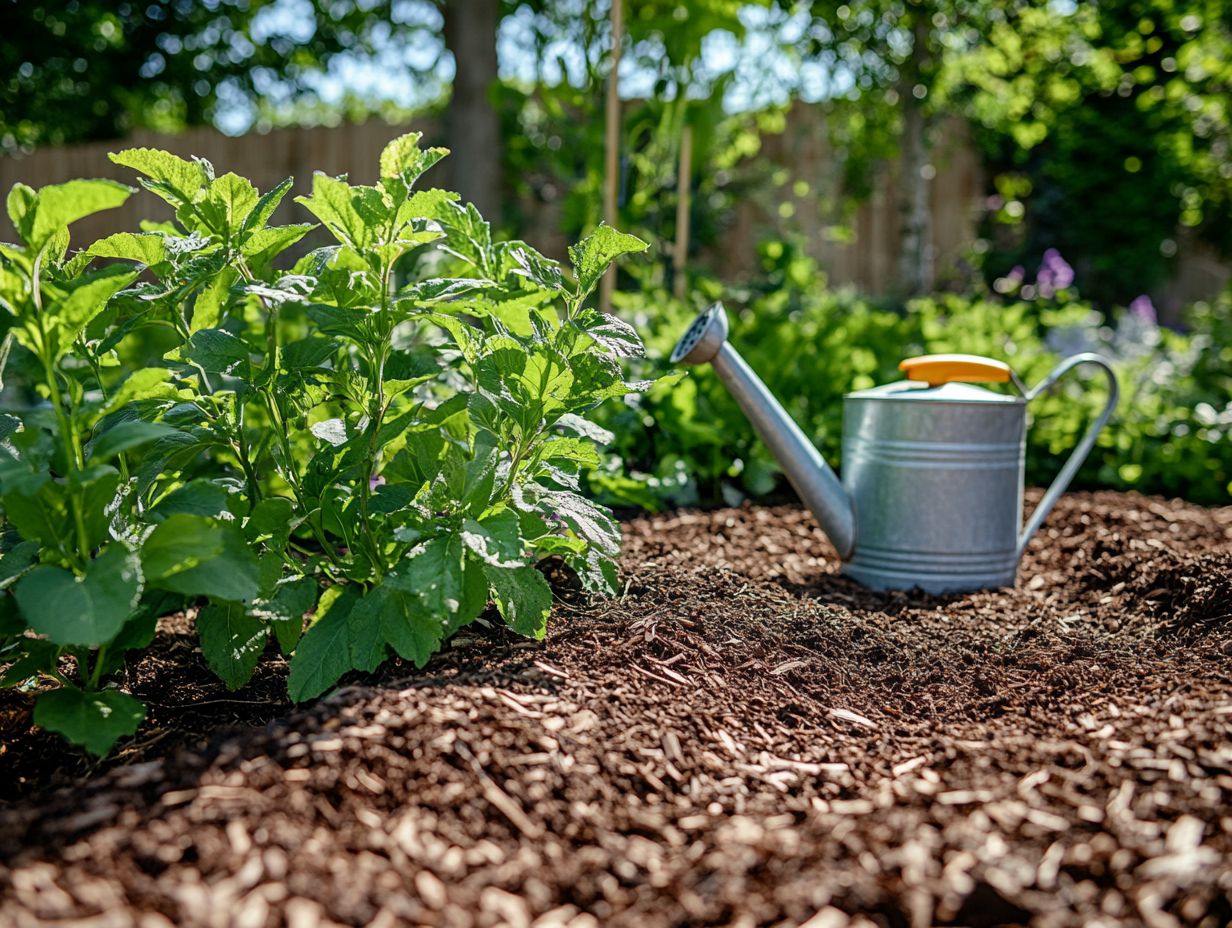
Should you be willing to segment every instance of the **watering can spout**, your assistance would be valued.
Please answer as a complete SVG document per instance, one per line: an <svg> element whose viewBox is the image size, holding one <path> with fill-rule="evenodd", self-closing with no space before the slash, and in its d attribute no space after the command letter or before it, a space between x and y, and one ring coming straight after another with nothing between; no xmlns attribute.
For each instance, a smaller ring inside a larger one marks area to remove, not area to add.
<svg viewBox="0 0 1232 928"><path fill-rule="evenodd" d="M709 362L782 468L803 502L814 515L842 558L847 559L855 548L855 520L852 500L834 472L762 381L727 340L728 322L724 306L717 302L700 314L677 344L671 356L671 363L700 364Z"/></svg>

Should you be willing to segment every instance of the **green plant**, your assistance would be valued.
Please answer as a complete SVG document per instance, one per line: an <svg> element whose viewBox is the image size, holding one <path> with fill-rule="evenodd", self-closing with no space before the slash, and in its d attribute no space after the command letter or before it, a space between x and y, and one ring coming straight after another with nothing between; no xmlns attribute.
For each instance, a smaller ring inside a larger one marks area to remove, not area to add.
<svg viewBox="0 0 1232 928"><path fill-rule="evenodd" d="M841 462L842 394L899 379L898 360L917 354L958 351L1006 359L1027 384L1038 383L1063 355L1089 349L1113 358L1123 394L1116 414L1078 475L1075 487L1110 487L1179 495L1201 502L1221 503L1232 493L1232 366L1229 362L1232 291L1216 302L1195 304L1187 313L1188 333L1172 331L1128 310L1110 319L1079 300L1001 300L991 296L948 294L912 300L903 309L882 306L849 292L829 291L813 262L772 241L763 277L742 287L724 286L713 280L698 280L699 302L721 297L727 301L734 343L832 465ZM779 469L734 401L708 367L691 368L683 379L663 378L645 394L605 407L598 420L618 436L611 459L589 476L591 489L607 502L641 506L714 505L776 496L784 491ZM1100 388L1089 390L1080 377L1067 380L1032 404L1027 454L1027 483L1044 486L1055 477L1077 437L1103 401ZM644 375L663 374L672 346L697 309L658 291L619 294L618 308L645 336L649 350Z"/></svg>
<svg viewBox="0 0 1232 928"><path fill-rule="evenodd" d="M298 700L320 694L350 669L374 670L391 651L422 666L451 632L475 619L491 599L511 628L542 638L551 604L551 589L533 564L544 556L560 556L590 589L613 589L620 530L607 513L578 494L579 469L599 462L593 443L611 438L583 415L606 399L645 387L624 381L619 359L640 354L642 342L631 328L584 305L612 260L647 246L604 225L571 249L572 276L521 242L495 242L479 212L442 189L415 190L418 178L447 152L419 147L416 133L395 140L384 150L374 187L318 174L303 204L337 241L300 259L288 274L274 260L312 227L267 225L291 181L263 195L242 178L156 150L134 149L112 156L175 209L175 222L109 236L57 270L76 287L99 281L90 303L93 326L44 366L47 391L78 383L57 430L40 409L10 429L14 450L0 475L7 524L22 539L1 562L12 579L37 558L45 563L18 579L15 599L6 596L6 651L45 654L43 663L10 666L5 682L27 685L40 675L71 683L55 666L66 650L26 633L42 610L61 607L45 595L50 570L60 586L140 617L143 633L120 644L143 645L164 602L145 594L161 588L189 602L208 597L196 620L206 661L232 689L248 681L271 634L291 657L290 692ZM68 498L88 526L75 550L21 518L19 493L32 481L57 493L104 451L120 460L102 489ZM110 375L107 366L123 339L152 327L174 341L163 366ZM4 293L40 276L38 260L19 249L5 254ZM45 325L48 316L33 298L4 304L21 325ZM61 458L34 453L56 431L68 435ZM114 643L101 670L88 674L92 693L123 653ZM94 453L63 464L87 439ZM74 727L40 719L80 742ZM96 258L125 262L86 271ZM91 585L95 576L108 580L96 598ZM114 617L107 629L119 635L124 622Z"/></svg>
<svg viewBox="0 0 1232 928"><path fill-rule="evenodd" d="M18 184L8 196L8 211L22 243L0 246L0 300L6 332L1 358L7 362L12 346L26 353L41 378L36 386L45 403L3 420L0 453L0 500L5 516L0 588L12 590L0 602L0 659L8 664L0 683L19 686L42 676L61 685L39 695L34 720L101 754L145 717L142 703L108 685L128 649L148 644L168 594L255 596L258 566L232 525L217 519L179 514L173 524L156 526L143 512L141 449L182 434L169 424L137 418L133 412L157 395L175 394L164 372L141 371L119 381L108 376L111 324L106 311L113 296L135 280L137 272L121 265L88 270L92 257L87 251L68 258L69 225L86 215L124 203L132 189L110 181L73 181L35 191Z"/></svg>

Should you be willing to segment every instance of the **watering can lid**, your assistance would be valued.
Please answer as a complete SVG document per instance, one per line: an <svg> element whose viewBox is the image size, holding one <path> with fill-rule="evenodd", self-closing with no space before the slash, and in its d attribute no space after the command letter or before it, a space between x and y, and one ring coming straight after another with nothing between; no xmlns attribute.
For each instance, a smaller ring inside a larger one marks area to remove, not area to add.
<svg viewBox="0 0 1232 928"><path fill-rule="evenodd" d="M853 398L878 398L949 402L1017 403L1022 401L1020 397L999 393L972 385L972 383L1019 382L1006 363L974 355L954 354L938 354L905 359L899 366L910 379L850 394Z"/></svg>

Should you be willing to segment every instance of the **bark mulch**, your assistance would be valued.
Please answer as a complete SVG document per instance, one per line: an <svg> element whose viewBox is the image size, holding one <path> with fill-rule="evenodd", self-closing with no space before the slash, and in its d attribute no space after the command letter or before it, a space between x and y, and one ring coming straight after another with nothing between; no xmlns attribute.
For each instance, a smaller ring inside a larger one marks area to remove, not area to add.
<svg viewBox="0 0 1232 928"><path fill-rule="evenodd" d="M4 704L0 786L0 922L19 926L61 920L90 925L639 925L998 925L1225 925L1232 921L1232 508L1212 510L1130 494L1070 494L1031 546L1016 589L951 596L870 592L836 575L836 558L809 516L794 508L750 508L636 518L626 524L625 591L615 600L588 600L562 583L547 642L522 642L494 627L469 629L421 673L397 664L298 710L282 701L283 663L271 652L250 688L230 695L208 680L181 616L128 671L131 688L152 702L150 719L118 760L94 768L30 727L20 704Z"/></svg>

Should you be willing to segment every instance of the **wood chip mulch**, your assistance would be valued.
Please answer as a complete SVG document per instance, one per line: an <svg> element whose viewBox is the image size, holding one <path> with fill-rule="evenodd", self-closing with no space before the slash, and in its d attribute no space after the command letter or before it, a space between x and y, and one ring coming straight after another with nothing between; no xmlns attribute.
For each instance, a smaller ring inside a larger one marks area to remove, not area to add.
<svg viewBox="0 0 1232 928"><path fill-rule="evenodd" d="M1232 922L1232 507L1212 510L1132 494L1070 494L1031 545L1016 589L944 597L867 591L837 575L834 554L808 515L788 506L646 516L627 522L622 596L589 600L562 582L547 642L523 642L494 628L470 628L422 672L396 664L300 709L283 702L284 663L271 650L251 687L230 695L208 680L181 616L127 672L131 688L151 702L150 719L117 760L94 766L33 729L12 696L0 710L0 925L319 925L800 925L823 928L857 925L1222 926Z"/></svg>

